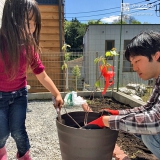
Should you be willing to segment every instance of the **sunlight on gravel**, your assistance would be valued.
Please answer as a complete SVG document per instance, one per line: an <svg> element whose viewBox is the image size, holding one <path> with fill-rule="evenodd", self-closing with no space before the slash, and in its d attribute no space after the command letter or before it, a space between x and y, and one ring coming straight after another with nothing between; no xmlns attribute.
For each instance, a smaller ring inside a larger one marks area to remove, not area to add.
<svg viewBox="0 0 160 160"><path fill-rule="evenodd" d="M26 126L30 141L31 147L30 152L31 150L31 154L32 160L59 160L63 159L61 157L59 145L56 123L56 118L57 114L52 104L52 101L32 101L28 103L28 108L32 110L32 111L27 113L27 115ZM10 137L7 142L6 146L8 155L8 160L16 160L15 156L17 151L15 143L11 137ZM67 106L67 112L78 111L82 111L82 107L72 107L68 108ZM66 112L62 109L62 114Z"/></svg>

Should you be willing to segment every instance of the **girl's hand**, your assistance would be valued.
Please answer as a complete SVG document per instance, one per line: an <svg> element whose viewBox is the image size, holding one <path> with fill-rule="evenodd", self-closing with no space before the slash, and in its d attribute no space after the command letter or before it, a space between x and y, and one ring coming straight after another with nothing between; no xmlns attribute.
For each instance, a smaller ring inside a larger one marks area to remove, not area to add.
<svg viewBox="0 0 160 160"><path fill-rule="evenodd" d="M57 106L60 110L62 107L63 103L64 103L62 98L60 94L59 94L55 97L56 96L52 96L52 99L54 107L57 108Z"/></svg>

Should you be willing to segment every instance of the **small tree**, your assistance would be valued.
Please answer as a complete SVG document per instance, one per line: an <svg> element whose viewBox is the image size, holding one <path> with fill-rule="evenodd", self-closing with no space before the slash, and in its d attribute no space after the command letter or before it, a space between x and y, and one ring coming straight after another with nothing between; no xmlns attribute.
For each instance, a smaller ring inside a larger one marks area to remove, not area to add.
<svg viewBox="0 0 160 160"><path fill-rule="evenodd" d="M67 63L70 59L70 57L71 53L67 52L67 47L72 47L70 45L66 44L64 44L62 48L62 49L64 53L64 59L62 67L61 66L62 70L66 71L65 72L66 86L66 88L64 89L68 90L68 64Z"/></svg>
<svg viewBox="0 0 160 160"><path fill-rule="evenodd" d="M74 66L74 68L72 69L72 73L75 79L76 89L77 91L77 83L78 79L81 75L81 73L80 69L78 65Z"/></svg>
<svg viewBox="0 0 160 160"><path fill-rule="evenodd" d="M106 52L105 55L105 57L101 56L96 58L94 61L95 65L96 64L98 63L99 65L97 66L102 68L100 69L104 71L107 73L109 68L110 68L111 64L107 63L107 58L109 57L118 55L116 51L116 48L112 48L111 50ZM102 71L98 79L96 80L95 85L96 88L100 88L100 79L102 76Z"/></svg>

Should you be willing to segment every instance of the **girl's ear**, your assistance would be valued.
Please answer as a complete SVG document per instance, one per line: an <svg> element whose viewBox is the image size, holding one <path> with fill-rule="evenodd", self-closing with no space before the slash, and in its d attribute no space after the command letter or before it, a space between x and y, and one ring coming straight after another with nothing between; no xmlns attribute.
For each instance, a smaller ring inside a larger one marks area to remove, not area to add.
<svg viewBox="0 0 160 160"><path fill-rule="evenodd" d="M159 51L155 53L155 59L158 60L160 59L160 51Z"/></svg>

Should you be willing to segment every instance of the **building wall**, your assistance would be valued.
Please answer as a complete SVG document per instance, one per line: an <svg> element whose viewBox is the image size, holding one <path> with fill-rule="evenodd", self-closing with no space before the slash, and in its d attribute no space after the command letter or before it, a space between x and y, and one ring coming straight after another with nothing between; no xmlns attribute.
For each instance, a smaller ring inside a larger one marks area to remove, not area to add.
<svg viewBox="0 0 160 160"><path fill-rule="evenodd" d="M59 15L59 6L57 5L39 5L39 8L41 13L42 21L42 25L40 41L40 45L43 53L48 53L59 52L61 51L60 44L60 28L59 20L60 22ZM64 27L64 15L63 10L62 15L63 19L62 20L63 29ZM63 42L64 40L64 30L62 33L63 37Z"/></svg>
<svg viewBox="0 0 160 160"><path fill-rule="evenodd" d="M121 74L120 75L119 79L120 85L123 83L125 78L132 78L130 79L132 82L134 76L136 80L136 73L130 72L123 72L123 54L124 44L124 40L130 40L136 35L142 31L147 30L151 30L160 31L160 25L158 24L144 24L132 25L126 24L128 25L122 25L122 27L121 42L120 41L120 25L114 24L109 24L105 25L89 25L89 26L84 36L84 53L87 54L88 59L85 59L88 61L84 62L84 66L84 68L89 66L89 71L88 70L86 74L84 73L86 80L85 78L86 83L91 84L89 85L93 86L96 80L96 65L92 65L89 63L93 63L94 59L98 56L104 56L105 54L105 41L108 40L115 40L115 46L114 46L117 50L117 52L121 54L120 57L120 65L119 70ZM115 56L114 60L107 61L110 63L114 65L114 69L117 74L118 66L118 56ZM116 86L117 75L116 73L115 76L115 84ZM92 75L92 79L90 79L88 73ZM120 47L120 42L121 44L121 46ZM85 66L85 65L89 65L87 66Z"/></svg>
<svg viewBox="0 0 160 160"><path fill-rule="evenodd" d="M45 70L49 76L54 82L55 84L60 90L61 92L62 85L60 81L63 77L63 74L61 69L62 63L61 46L62 48L61 44L64 44L64 7L62 4L61 9L61 20L60 18L58 0L56 0L52 1L53 3L49 3L52 2L48 0L40 0L36 2L38 2L42 20L42 26L40 36L40 45L42 52L41 59L45 67ZM29 91L30 92L42 92L47 91L39 82L36 78L32 73L33 72L28 72L27 80L29 85L32 87ZM62 26L60 26L60 21L62 22Z"/></svg>

